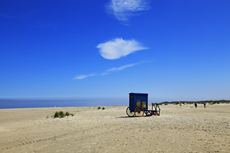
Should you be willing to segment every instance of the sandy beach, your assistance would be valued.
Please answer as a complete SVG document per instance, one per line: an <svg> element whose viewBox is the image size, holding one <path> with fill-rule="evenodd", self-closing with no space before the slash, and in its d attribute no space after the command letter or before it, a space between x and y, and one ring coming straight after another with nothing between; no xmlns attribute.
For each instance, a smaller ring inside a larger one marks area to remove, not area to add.
<svg viewBox="0 0 230 153"><path fill-rule="evenodd" d="M0 109L0 153L30 153L37 152L41 153L48 152L52 153L57 152L80 152L101 153L105 152L109 153L122 152L137 152L135 153L145 152L149 153L158 152L230 152L230 104L207 105L205 110L201 104L196 110L192 104L181 105L161 105L161 116L139 117L127 117L126 112L127 106L106 106L104 110L98 110L97 107L82 107L60 108L38 108L16 109ZM74 116L54 119L50 117L57 111L67 111L74 114Z"/></svg>

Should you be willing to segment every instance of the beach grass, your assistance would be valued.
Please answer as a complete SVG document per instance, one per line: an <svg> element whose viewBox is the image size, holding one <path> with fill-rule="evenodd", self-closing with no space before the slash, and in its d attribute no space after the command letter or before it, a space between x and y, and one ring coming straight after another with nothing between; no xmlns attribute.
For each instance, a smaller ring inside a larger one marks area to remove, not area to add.
<svg viewBox="0 0 230 153"><path fill-rule="evenodd" d="M63 113L65 112L62 111L57 112L59 111L55 112L54 116L52 117L55 118L64 118L66 115L67 117L71 115L72 116L74 116L74 114L67 112ZM47 118L48 118L48 117L47 116Z"/></svg>

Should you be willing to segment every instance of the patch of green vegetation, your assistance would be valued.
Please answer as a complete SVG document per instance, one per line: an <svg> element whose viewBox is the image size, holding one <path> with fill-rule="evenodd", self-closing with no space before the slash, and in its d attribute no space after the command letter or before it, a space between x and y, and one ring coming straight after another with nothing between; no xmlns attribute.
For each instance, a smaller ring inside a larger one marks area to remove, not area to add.
<svg viewBox="0 0 230 153"><path fill-rule="evenodd" d="M182 104L194 104L195 103L200 104L204 104L204 103L212 105L217 104L230 104L230 100L207 100L203 101L174 101L170 102L166 101L164 102L158 103L158 105L163 104L167 105L165 104L171 104L178 105L182 106Z"/></svg>
<svg viewBox="0 0 230 153"><path fill-rule="evenodd" d="M69 116L70 114L71 113L67 112L66 111L65 116Z"/></svg>
<svg viewBox="0 0 230 153"><path fill-rule="evenodd" d="M101 109L101 107L96 108L99 109Z"/></svg>
<svg viewBox="0 0 230 153"><path fill-rule="evenodd" d="M214 101L213 100L212 105L215 104L220 104L220 102L218 101Z"/></svg>
<svg viewBox="0 0 230 153"><path fill-rule="evenodd" d="M65 116L64 112L62 111L60 111L59 114L59 118L64 118Z"/></svg>
<svg viewBox="0 0 230 153"><path fill-rule="evenodd" d="M102 110L106 109L104 108L103 106Z"/></svg>
<svg viewBox="0 0 230 153"><path fill-rule="evenodd" d="M66 116L71 116L69 115L74 116L74 114L67 112L65 113L62 111L57 112L59 111L55 112L54 116L52 117L55 118L64 118Z"/></svg>
<svg viewBox="0 0 230 153"><path fill-rule="evenodd" d="M55 112L54 117L55 118L59 117L59 112Z"/></svg>
<svg viewBox="0 0 230 153"><path fill-rule="evenodd" d="M176 102L173 104L178 105L182 106L182 104L185 105L185 103L180 101Z"/></svg>

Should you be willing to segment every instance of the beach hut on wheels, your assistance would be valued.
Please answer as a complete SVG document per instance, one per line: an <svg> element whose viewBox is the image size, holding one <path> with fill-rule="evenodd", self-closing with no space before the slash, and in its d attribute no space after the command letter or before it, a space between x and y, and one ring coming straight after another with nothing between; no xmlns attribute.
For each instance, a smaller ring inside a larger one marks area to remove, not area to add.
<svg viewBox="0 0 230 153"><path fill-rule="evenodd" d="M158 115L158 117L160 113L160 109L158 105L152 103L152 110L148 110L148 94L146 93L129 93L129 106L126 111L127 115L130 117L134 116L138 116L142 117L144 114L144 113L148 116L154 115ZM153 110L153 107L155 107L155 110Z"/></svg>

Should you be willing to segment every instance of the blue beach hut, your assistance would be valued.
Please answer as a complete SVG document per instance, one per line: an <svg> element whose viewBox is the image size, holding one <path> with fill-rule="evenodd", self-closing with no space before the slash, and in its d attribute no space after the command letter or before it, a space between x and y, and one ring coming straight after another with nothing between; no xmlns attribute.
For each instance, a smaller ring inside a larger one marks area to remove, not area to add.
<svg viewBox="0 0 230 153"><path fill-rule="evenodd" d="M146 93L129 93L129 110L134 111L136 107L142 107L144 110L145 111L149 110L148 109L148 94Z"/></svg>

